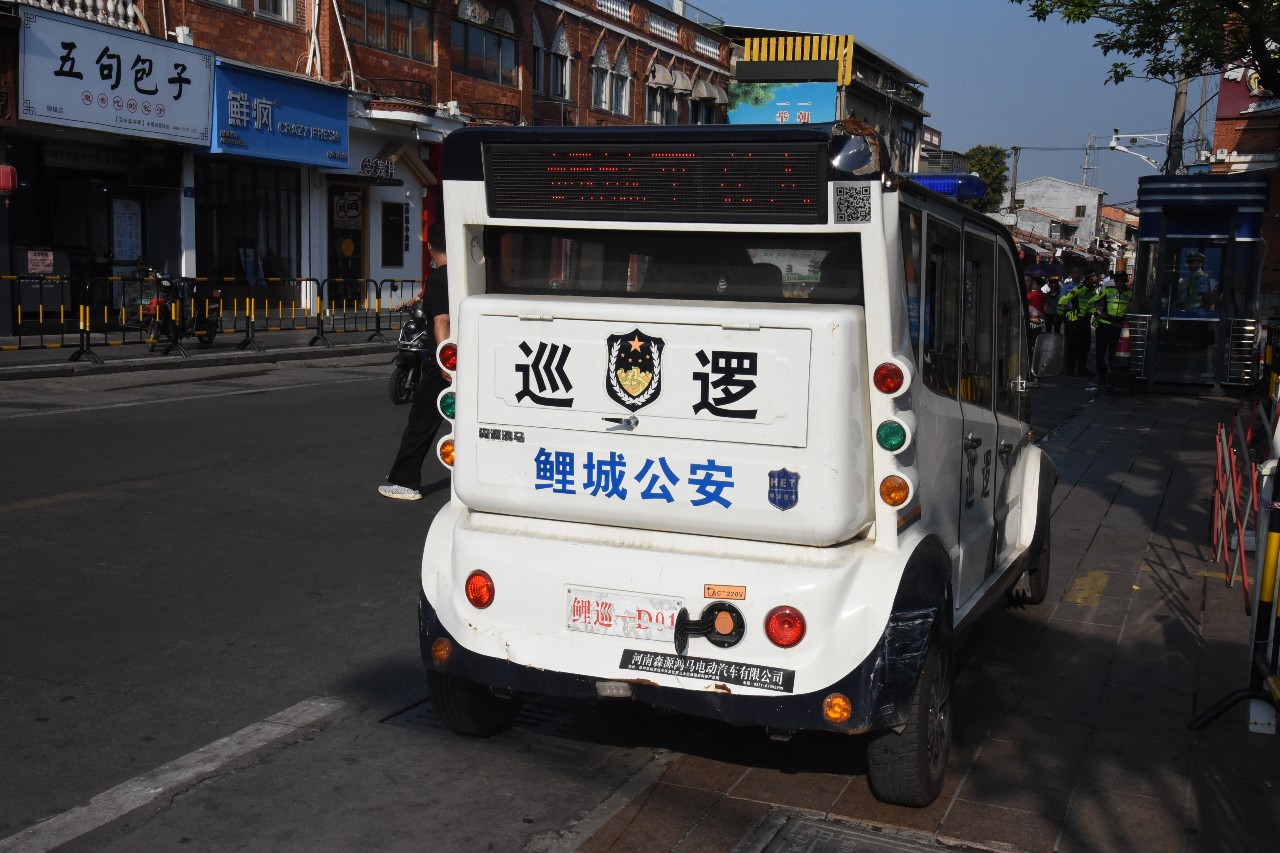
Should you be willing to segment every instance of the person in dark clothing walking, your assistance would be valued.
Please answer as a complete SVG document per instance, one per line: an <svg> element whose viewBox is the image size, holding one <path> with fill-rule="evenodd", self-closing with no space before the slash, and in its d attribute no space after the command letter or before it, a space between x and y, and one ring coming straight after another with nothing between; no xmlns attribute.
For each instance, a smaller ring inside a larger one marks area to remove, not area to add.
<svg viewBox="0 0 1280 853"><path fill-rule="evenodd" d="M434 365L426 368L415 392L398 452L387 478L388 482L379 487L379 493L386 497L401 500L421 500L421 470L442 422L442 416L437 407L437 398L449 381L442 369L433 369ZM427 248L435 265L417 296L405 302L404 307L411 307L421 303L432 325L437 345L449 338L450 330L445 234L443 223L438 222L429 226L427 234Z"/></svg>

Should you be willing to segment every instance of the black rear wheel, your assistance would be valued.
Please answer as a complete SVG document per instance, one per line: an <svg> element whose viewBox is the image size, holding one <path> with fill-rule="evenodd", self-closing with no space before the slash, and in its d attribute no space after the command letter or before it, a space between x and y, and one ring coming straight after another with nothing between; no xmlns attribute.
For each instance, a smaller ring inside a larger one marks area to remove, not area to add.
<svg viewBox="0 0 1280 853"><path fill-rule="evenodd" d="M196 334L199 344L203 347L211 346L219 332L217 319L208 318L198 324L196 330Z"/></svg>
<svg viewBox="0 0 1280 853"><path fill-rule="evenodd" d="M392 402L397 405L408 403L412 397L413 389L413 373L410 369L396 365L389 379L389 394Z"/></svg>
<svg viewBox="0 0 1280 853"><path fill-rule="evenodd" d="M487 737L503 732L512 725L521 703L517 700L495 696L487 687L439 672L428 670L427 679L429 696L436 713L447 728L455 734L478 737Z"/></svg>
<svg viewBox="0 0 1280 853"><path fill-rule="evenodd" d="M953 678L951 649L936 635L931 642L904 728L900 733L891 731L880 734L867 748L870 787L876 797L887 803L912 807L926 807L938 797L944 782L952 736L951 697Z"/></svg>

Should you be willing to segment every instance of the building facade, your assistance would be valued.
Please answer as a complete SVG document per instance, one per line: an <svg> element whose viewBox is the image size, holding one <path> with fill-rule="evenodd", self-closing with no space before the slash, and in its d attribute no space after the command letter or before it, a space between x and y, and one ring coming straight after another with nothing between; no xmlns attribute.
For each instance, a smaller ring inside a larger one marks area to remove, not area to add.
<svg viewBox="0 0 1280 853"><path fill-rule="evenodd" d="M892 167L899 172L920 172L920 154L928 112L923 109L925 81L848 35L830 35L769 30L730 24L723 29L734 44L733 74L736 86L764 83L834 83L833 116L818 112L816 120L853 118L875 129L888 147ZM777 120L795 121L796 110L779 111ZM738 106L736 95L730 108Z"/></svg>
<svg viewBox="0 0 1280 853"><path fill-rule="evenodd" d="M1249 173L1265 178L1269 184L1269 206L1261 227L1261 239L1269 246L1280 246L1280 94L1262 89L1255 70L1238 63L1221 73L1210 168L1213 174L1238 174ZM1264 310L1271 316L1280 310L1280 254L1273 251L1262 262L1260 272L1260 290L1264 300Z"/></svg>
<svg viewBox="0 0 1280 853"><path fill-rule="evenodd" d="M724 121L730 50L713 17L680 0L338 0L330 4L288 0L197 0L176 6L155 0L131 4L77 0L20 0L0 22L0 138L15 180L0 218L0 272L12 275L61 275L78 282L134 275L142 264L173 276L309 282L308 301L325 281L327 297L358 299L377 290L370 282L422 279L426 268L421 236L441 210L438 180L443 137L466 124L680 124ZM12 324L22 297L0 291L0 323ZM94 303L114 300L97 289Z"/></svg>

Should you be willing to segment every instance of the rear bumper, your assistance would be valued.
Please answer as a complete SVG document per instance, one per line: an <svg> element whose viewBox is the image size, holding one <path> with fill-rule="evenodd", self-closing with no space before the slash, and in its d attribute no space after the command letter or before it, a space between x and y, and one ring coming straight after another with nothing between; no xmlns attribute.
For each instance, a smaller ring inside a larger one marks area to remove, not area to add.
<svg viewBox="0 0 1280 853"><path fill-rule="evenodd" d="M872 655L838 681L820 690L804 694L753 696L665 687L640 679L602 679L568 673L543 670L477 654L466 649L442 627L427 599L420 594L419 625L421 653L426 667L513 694L543 695L582 699L599 699L597 684L602 681L625 681L631 685L633 700L658 708L719 720L736 726L758 726L787 731L820 730L853 734L902 725L930 641L937 615L936 609L895 614ZM854 706L852 716L845 724L832 724L823 718L823 700L834 692L848 697ZM432 662L431 646L440 637L450 641L454 653L445 665L437 666Z"/></svg>
<svg viewBox="0 0 1280 853"><path fill-rule="evenodd" d="M563 590L541 593L540 587L565 574L563 565L542 580L519 586L494 557L512 547L506 535L470 530L466 511L453 505L442 510L427 541L419 614L421 654L427 667L503 691L586 699L598 698L598 683L630 683L633 699L649 705L744 726L763 726L779 730L817 730L856 733L902 724L939 616L938 607L892 608L898 584L892 566L899 561L898 555L870 554L867 544L854 549L867 565L852 571L806 566L786 567L797 584L785 594L810 618L810 632L797 648L785 652L766 643L759 622L761 603L751 610L752 596L765 597L764 583L739 561L697 554L701 577L725 578L735 566L747 584L748 602L739 604L748 618L749 637L736 647L716 650L705 639L692 640L686 656L678 655L672 644L573 634L564 630ZM772 692L735 683L624 668L618 659L636 649L666 659L667 668L717 660L723 665L774 667L794 672L794 689ZM484 564L497 581L498 597L493 607L480 612L458 598L468 565ZM533 537L519 536L519 575L538 575L545 547ZM832 693L844 694L854 707L850 719L839 725L823 717L823 700ZM652 550L645 556L673 576L690 572L684 556ZM604 545L575 542L566 553L580 552L585 565L598 565ZM441 667L432 662L431 645L442 637L450 642L453 654ZM695 616L703 603L684 591L674 588ZM852 580L849 585L824 585L824 574ZM870 599L884 597L883 609L866 605ZM494 613L504 601L510 609L507 617ZM641 590L651 581L635 577Z"/></svg>

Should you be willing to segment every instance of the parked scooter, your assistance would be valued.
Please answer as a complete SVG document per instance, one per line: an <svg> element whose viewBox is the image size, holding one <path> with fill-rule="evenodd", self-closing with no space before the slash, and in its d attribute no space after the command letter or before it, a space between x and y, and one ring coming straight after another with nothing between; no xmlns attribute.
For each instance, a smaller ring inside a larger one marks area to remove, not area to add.
<svg viewBox="0 0 1280 853"><path fill-rule="evenodd" d="M162 341L168 339L172 341L166 352L187 336L195 336L202 347L209 347L221 330L221 291L215 288L207 297L201 294L197 282L184 283L182 289L170 278L149 267L140 269L140 277L156 281L156 294L142 310L149 317L146 339L149 351L154 351Z"/></svg>
<svg viewBox="0 0 1280 853"><path fill-rule="evenodd" d="M435 338L432 324L420 306L412 309L409 316L401 326L393 370L389 380L389 391L392 402L397 405L409 402L422 379L424 370L430 368L434 363Z"/></svg>

